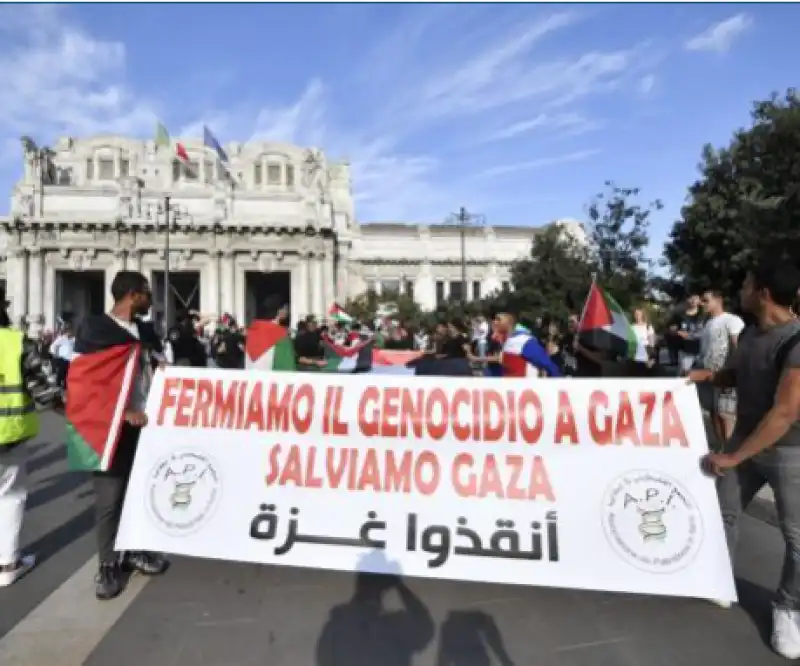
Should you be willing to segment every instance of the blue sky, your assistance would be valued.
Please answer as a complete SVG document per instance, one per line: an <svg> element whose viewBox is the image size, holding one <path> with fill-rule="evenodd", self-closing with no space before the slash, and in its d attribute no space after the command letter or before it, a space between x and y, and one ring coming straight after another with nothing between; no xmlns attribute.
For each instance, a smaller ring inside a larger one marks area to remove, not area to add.
<svg viewBox="0 0 800 666"><path fill-rule="evenodd" d="M0 6L0 192L10 192L22 169L18 136L28 133L44 144L60 136L111 132L150 137L157 117L176 135L198 135L206 122L221 140L274 139L319 146L331 156L352 162L359 221L439 221L462 205L485 215L489 223L540 225L555 218L584 218L585 204L607 179L642 188L644 199L661 198L666 207L654 222L652 255L656 257L696 173L703 143L725 144L734 129L747 123L751 102L798 83L795 39L800 7L792 5L380 5L142 5L92 4L65 6ZM4 197L0 212L9 210Z"/></svg>

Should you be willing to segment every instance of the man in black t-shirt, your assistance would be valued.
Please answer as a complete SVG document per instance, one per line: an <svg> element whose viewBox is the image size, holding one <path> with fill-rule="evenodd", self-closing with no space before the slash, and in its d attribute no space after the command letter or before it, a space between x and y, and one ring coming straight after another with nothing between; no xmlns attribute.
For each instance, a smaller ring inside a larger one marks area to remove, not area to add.
<svg viewBox="0 0 800 666"><path fill-rule="evenodd" d="M706 319L700 308L700 297L695 294L688 297L686 309L673 320L670 331L680 338L679 355L678 361L679 365L679 374L685 375L693 368L700 351L700 340Z"/></svg>
<svg viewBox="0 0 800 666"><path fill-rule="evenodd" d="M177 325L171 328L168 333L168 341L172 350L174 364L179 366L200 367L207 367L207 356L202 343L198 338L194 329L195 317L190 313L182 313Z"/></svg>
<svg viewBox="0 0 800 666"><path fill-rule="evenodd" d="M218 327L211 341L211 351L217 366L224 369L244 369L245 359L245 339L233 317L226 314L222 318Z"/></svg>

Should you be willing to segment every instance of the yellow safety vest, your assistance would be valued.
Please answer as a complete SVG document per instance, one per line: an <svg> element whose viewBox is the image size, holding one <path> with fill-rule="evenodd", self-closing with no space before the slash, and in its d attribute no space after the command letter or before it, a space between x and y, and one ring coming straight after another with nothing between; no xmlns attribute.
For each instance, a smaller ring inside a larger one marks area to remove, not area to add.
<svg viewBox="0 0 800 666"><path fill-rule="evenodd" d="M16 443L36 436L39 431L39 421L32 398L24 390L21 364L22 360L24 334L20 331L8 328L0 328L0 447Z"/></svg>

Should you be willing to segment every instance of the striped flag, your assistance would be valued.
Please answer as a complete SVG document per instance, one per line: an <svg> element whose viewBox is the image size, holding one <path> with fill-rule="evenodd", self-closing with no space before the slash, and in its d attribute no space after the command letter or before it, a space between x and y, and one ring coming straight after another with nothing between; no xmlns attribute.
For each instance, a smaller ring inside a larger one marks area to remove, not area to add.
<svg viewBox="0 0 800 666"><path fill-rule="evenodd" d="M334 303L331 307L328 312L328 317L333 321L342 323L349 324L353 322L353 318L347 314L345 310L336 303Z"/></svg>
<svg viewBox="0 0 800 666"><path fill-rule="evenodd" d="M204 146L214 152L219 162L223 167L228 175L231 175L231 170L228 156L224 149L208 127L204 126Z"/></svg>
<svg viewBox="0 0 800 666"><path fill-rule="evenodd" d="M606 351L618 357L629 359L635 359L638 343L636 336L623 310L610 294L593 282L584 307L578 330L580 343L589 348Z"/></svg>
<svg viewBox="0 0 800 666"><path fill-rule="evenodd" d="M287 329L276 322L260 320L254 320L247 331L246 344L246 369L252 369L266 371L296 371L296 361L293 344Z"/></svg>
<svg viewBox="0 0 800 666"><path fill-rule="evenodd" d="M326 372L355 373L366 373L372 370L372 352L374 345L374 339L368 340L349 347L337 344L326 334L321 340L327 365L322 370Z"/></svg>
<svg viewBox="0 0 800 666"><path fill-rule="evenodd" d="M161 122L157 122L156 128L155 139L156 146L160 148L168 148L172 146L172 139L166 127ZM174 147L175 155L182 165L184 169L194 177L197 175L190 165L190 159L185 147L181 142L176 141Z"/></svg>

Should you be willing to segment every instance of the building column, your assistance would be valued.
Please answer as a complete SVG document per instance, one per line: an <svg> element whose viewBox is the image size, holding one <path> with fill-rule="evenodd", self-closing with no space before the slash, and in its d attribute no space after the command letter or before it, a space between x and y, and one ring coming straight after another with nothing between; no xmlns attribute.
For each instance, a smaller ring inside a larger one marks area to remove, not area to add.
<svg viewBox="0 0 800 666"><path fill-rule="evenodd" d="M424 262L421 267L414 284L414 299L424 310L434 310L436 307L436 282L433 276L430 263Z"/></svg>
<svg viewBox="0 0 800 666"><path fill-rule="evenodd" d="M246 320L248 308L247 307L248 295L246 292L246 269L236 264L235 259L233 265L234 285L233 289L234 299L234 307L233 314L237 321L248 326L250 322Z"/></svg>
<svg viewBox="0 0 800 666"><path fill-rule="evenodd" d="M319 318L325 317L325 309L324 300L325 296L324 281L324 267L325 255L321 253L314 256L311 260L313 271L312 294L312 313Z"/></svg>
<svg viewBox="0 0 800 666"><path fill-rule="evenodd" d="M339 248L339 260L337 268L336 285L337 286L335 299L341 306L350 297L349 288L350 250L346 244L341 244Z"/></svg>
<svg viewBox="0 0 800 666"><path fill-rule="evenodd" d="M488 274L482 282L482 290L483 294L487 295L500 290L502 285L498 275L498 268L496 262L490 262L488 268Z"/></svg>
<svg viewBox="0 0 800 666"><path fill-rule="evenodd" d="M309 264L310 260L308 252L301 252L299 258L297 270L298 278L297 301L292 303L291 309L296 315L298 319L307 316L311 312L310 299L310 269Z"/></svg>
<svg viewBox="0 0 800 666"><path fill-rule="evenodd" d="M53 253L47 253L44 258L43 306L44 322L45 328L52 331L55 329L55 321L56 317L55 306L56 273L53 264Z"/></svg>
<svg viewBox="0 0 800 666"><path fill-rule="evenodd" d="M111 263L105 269L105 311L107 312L111 310L114 304L111 292L111 286L116 275L119 271L124 270L125 262L125 250L116 249L111 254Z"/></svg>
<svg viewBox="0 0 800 666"><path fill-rule="evenodd" d="M34 247L29 250L29 305L28 309L29 333L31 337L36 337L42 328L43 320L43 258L41 249Z"/></svg>
<svg viewBox="0 0 800 666"><path fill-rule="evenodd" d="M128 252L127 263L127 269L133 271L142 272L142 250L132 250Z"/></svg>
<svg viewBox="0 0 800 666"><path fill-rule="evenodd" d="M235 307L234 299L235 293L234 266L234 260L235 254L231 251L224 251L220 259L221 287L221 313L233 314Z"/></svg>
<svg viewBox="0 0 800 666"><path fill-rule="evenodd" d="M326 254L323 260L323 294L324 296L323 311L324 316L328 312L330 307L336 299L335 295L336 277L334 267L334 262L332 254Z"/></svg>
<svg viewBox="0 0 800 666"><path fill-rule="evenodd" d="M216 315L220 315L220 252L216 250L212 250L208 255L207 268L204 275L205 279L206 287L201 294L201 309L203 314Z"/></svg>
<svg viewBox="0 0 800 666"><path fill-rule="evenodd" d="M6 281L8 298L11 302L9 315L14 326L19 326L22 318L27 314L28 299L28 285L27 256L25 250L17 248L9 252L7 256L7 270Z"/></svg>

